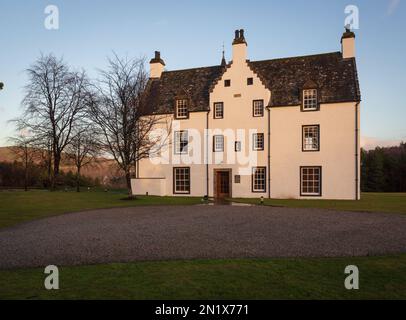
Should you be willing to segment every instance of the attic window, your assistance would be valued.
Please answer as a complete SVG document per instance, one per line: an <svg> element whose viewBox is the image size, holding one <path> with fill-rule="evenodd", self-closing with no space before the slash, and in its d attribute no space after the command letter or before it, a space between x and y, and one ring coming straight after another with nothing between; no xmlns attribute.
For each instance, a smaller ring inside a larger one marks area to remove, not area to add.
<svg viewBox="0 0 406 320"><path fill-rule="evenodd" d="M224 107L223 102L218 102L214 103L214 118L217 119L222 119L224 116Z"/></svg>
<svg viewBox="0 0 406 320"><path fill-rule="evenodd" d="M317 90L315 89L306 89L304 90L303 91L303 111L308 111L317 110Z"/></svg>
<svg viewBox="0 0 406 320"><path fill-rule="evenodd" d="M262 100L254 100L253 103L253 116L256 117L263 117L264 115L264 101Z"/></svg>
<svg viewBox="0 0 406 320"><path fill-rule="evenodd" d="M247 85L253 85L253 78L247 78Z"/></svg>
<svg viewBox="0 0 406 320"><path fill-rule="evenodd" d="M231 85L231 80L227 79L229 80L224 80L224 86L226 87L230 87Z"/></svg>
<svg viewBox="0 0 406 320"><path fill-rule="evenodd" d="M188 101L185 99L179 99L177 100L176 101L176 113L175 115L177 119L183 119L188 118Z"/></svg>

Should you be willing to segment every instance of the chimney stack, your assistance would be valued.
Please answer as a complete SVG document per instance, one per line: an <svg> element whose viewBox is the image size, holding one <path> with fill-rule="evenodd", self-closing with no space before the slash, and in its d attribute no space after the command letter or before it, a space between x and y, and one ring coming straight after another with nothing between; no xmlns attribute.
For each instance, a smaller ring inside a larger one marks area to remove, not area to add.
<svg viewBox="0 0 406 320"><path fill-rule="evenodd" d="M155 55L153 59L150 60L150 78L160 78L162 73L164 69L165 64L163 60L161 58L160 53L159 51L155 51Z"/></svg>
<svg viewBox="0 0 406 320"><path fill-rule="evenodd" d="M232 44L233 48L233 63L245 63L247 58L247 43L244 36L244 31L245 30L241 29L239 30L235 30L235 37Z"/></svg>
<svg viewBox="0 0 406 320"><path fill-rule="evenodd" d="M349 26L345 26L346 31L343 34L341 38L342 56L344 59L347 58L351 58L355 57L355 33L350 30Z"/></svg>

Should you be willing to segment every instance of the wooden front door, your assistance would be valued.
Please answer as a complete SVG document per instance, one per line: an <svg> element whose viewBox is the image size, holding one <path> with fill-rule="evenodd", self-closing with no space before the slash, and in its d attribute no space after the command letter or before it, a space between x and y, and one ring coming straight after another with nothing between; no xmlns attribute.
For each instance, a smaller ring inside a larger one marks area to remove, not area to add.
<svg viewBox="0 0 406 320"><path fill-rule="evenodd" d="M226 170L222 171L218 170L220 171L216 171L216 197L219 198L225 198L230 197L230 171Z"/></svg>

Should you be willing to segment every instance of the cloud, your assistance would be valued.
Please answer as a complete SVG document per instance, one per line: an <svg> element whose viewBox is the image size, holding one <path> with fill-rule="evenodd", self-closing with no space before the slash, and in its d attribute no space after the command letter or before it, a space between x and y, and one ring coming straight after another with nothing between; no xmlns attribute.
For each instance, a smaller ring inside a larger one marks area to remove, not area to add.
<svg viewBox="0 0 406 320"><path fill-rule="evenodd" d="M379 146L380 147L388 147L395 146L399 145L402 141L406 141L406 137L403 139L380 139L372 137L361 136L360 141L361 147L366 150L370 150L374 149Z"/></svg>
<svg viewBox="0 0 406 320"><path fill-rule="evenodd" d="M400 0L389 0L389 2L387 10L387 15L389 16L393 14L396 10L400 3Z"/></svg>

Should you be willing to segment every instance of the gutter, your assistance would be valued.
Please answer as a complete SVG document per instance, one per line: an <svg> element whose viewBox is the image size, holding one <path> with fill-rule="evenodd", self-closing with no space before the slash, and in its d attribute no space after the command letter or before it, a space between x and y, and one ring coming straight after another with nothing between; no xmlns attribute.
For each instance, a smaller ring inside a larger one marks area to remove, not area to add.
<svg viewBox="0 0 406 320"><path fill-rule="evenodd" d="M270 181L271 183L270 168L270 157L271 159L270 150L270 106L268 106L266 107L268 115L267 126L268 127L267 130L268 144L267 148L268 150L267 160L267 164L268 170L267 168L268 182L268 197L270 200L271 196L271 188Z"/></svg>
<svg viewBox="0 0 406 320"><path fill-rule="evenodd" d="M360 102L358 101L355 105L355 200L359 200L359 138L358 140L359 134L359 128L358 123L359 117L358 113Z"/></svg>
<svg viewBox="0 0 406 320"><path fill-rule="evenodd" d="M206 196L209 197L209 172L208 153L208 138L209 120L209 114L210 110L208 110L206 114L206 144L205 148L206 148L205 152L206 162Z"/></svg>

